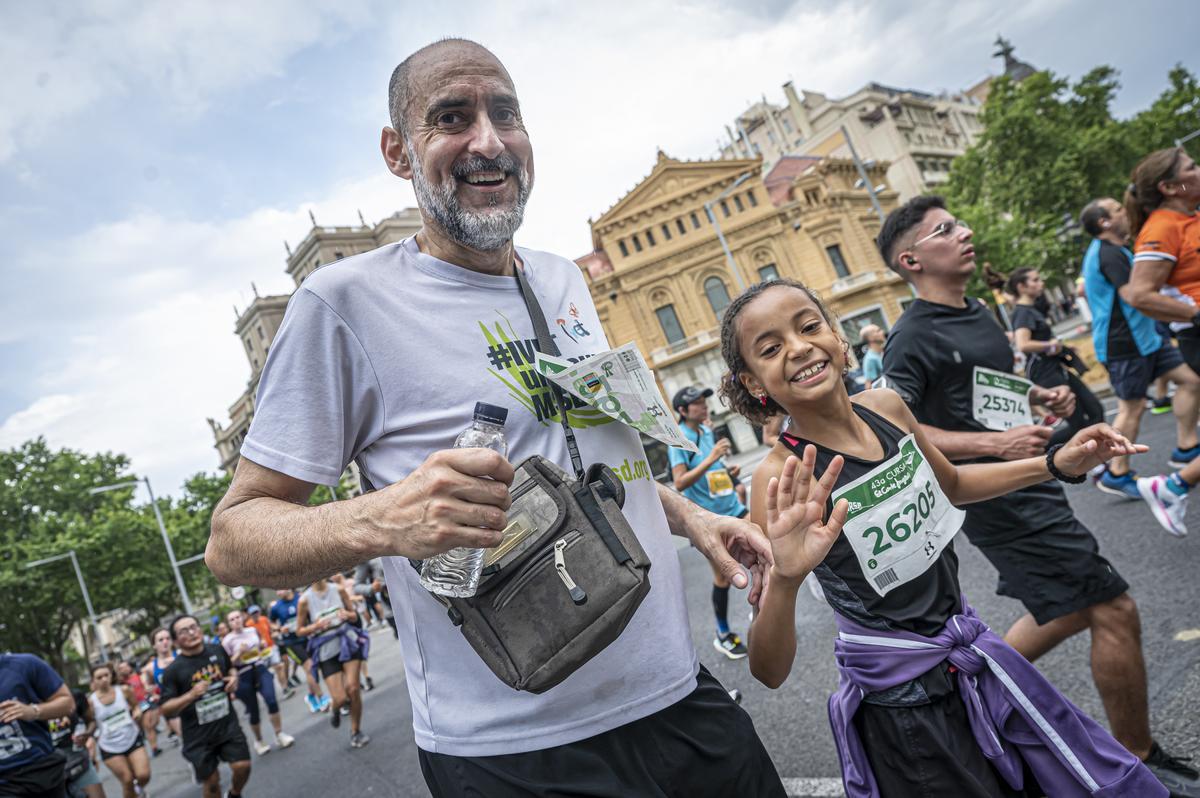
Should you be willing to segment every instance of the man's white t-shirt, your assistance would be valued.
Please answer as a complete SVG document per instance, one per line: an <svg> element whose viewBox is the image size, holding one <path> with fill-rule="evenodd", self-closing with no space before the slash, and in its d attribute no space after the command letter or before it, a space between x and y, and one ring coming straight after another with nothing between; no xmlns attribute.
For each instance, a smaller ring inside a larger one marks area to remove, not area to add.
<svg viewBox="0 0 1200 798"><path fill-rule="evenodd" d="M323 267L309 276L293 296L262 372L253 421L240 454L255 463L307 482L335 485L348 462L355 461L371 484L379 488L403 479L435 451L450 448L480 401L509 408L505 432L512 463L537 453L572 471L554 397L534 368L535 334L514 278L483 275L421 253L413 238ZM695 688L698 663L690 635L677 555L638 433L585 406L568 412L584 463L605 462L626 482L625 514L652 562L649 593L620 638L559 685L540 695L516 691L501 682L475 654L439 603L418 584L416 572L404 558L383 558L400 637L418 746L428 751L464 756L485 756L538 750L590 737L646 716L679 701ZM562 356L575 361L609 348L578 265L557 256L518 248L518 254Z"/></svg>

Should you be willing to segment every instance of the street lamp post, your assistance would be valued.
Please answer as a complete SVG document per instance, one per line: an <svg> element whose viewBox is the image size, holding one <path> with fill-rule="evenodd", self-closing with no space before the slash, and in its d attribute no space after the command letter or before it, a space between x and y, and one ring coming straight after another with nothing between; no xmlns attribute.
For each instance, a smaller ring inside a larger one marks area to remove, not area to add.
<svg viewBox="0 0 1200 798"><path fill-rule="evenodd" d="M161 513L157 505L148 476L142 478L91 489L89 493L94 494L136 486L140 482L144 482L149 493L151 502L164 545L167 551L172 570L183 601L185 611L189 614L193 614L192 604L179 568L180 563L176 559ZM190 563L198 558L189 558Z"/></svg>
<svg viewBox="0 0 1200 798"><path fill-rule="evenodd" d="M84 600L91 624L99 646L102 661L108 662L107 650L90 597L88 590L77 559L76 552L72 549L65 553L27 563L24 567L28 569L52 563L67 558L71 560Z"/></svg>
<svg viewBox="0 0 1200 798"><path fill-rule="evenodd" d="M853 145L847 129L843 124L840 129L846 144L849 149L854 163L874 209L882 225L885 220L885 215L877 196L875 188L867 173L865 165L860 159Z"/></svg>
<svg viewBox="0 0 1200 798"><path fill-rule="evenodd" d="M713 200L704 204L707 216L714 228L725 255L729 269L740 294L746 287L740 275L730 249L724 236L717 217L713 210L713 205L718 203L732 192L743 182L752 176L753 172L748 171L738 177L735 182Z"/></svg>

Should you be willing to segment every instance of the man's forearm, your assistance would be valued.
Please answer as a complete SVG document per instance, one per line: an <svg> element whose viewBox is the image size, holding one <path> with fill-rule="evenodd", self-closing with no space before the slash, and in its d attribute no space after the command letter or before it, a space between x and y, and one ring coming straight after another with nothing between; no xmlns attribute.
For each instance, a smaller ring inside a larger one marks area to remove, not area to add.
<svg viewBox="0 0 1200 798"><path fill-rule="evenodd" d="M922 424L921 428L930 442L949 460L953 461L979 457L994 457L999 455L995 442L995 433L987 432L972 432L952 431Z"/></svg>
<svg viewBox="0 0 1200 798"><path fill-rule="evenodd" d="M375 549L376 541L362 522L364 506L371 496L360 497L316 506L299 505L269 497L253 498L232 506L219 507L213 518L212 533L206 549L205 563L219 580L230 585L248 584L260 587L289 588L310 583L385 553Z"/></svg>
<svg viewBox="0 0 1200 798"><path fill-rule="evenodd" d="M661 483L656 483L659 497L663 506L671 533L674 535L691 539L691 533L693 522L706 511Z"/></svg>
<svg viewBox="0 0 1200 798"><path fill-rule="evenodd" d="M160 706L160 711L163 716L169 719L176 717L190 704L194 701L190 694L186 694L164 702Z"/></svg>
<svg viewBox="0 0 1200 798"><path fill-rule="evenodd" d="M1164 295L1154 291L1133 291L1121 296L1136 309L1147 316L1156 320L1166 322L1191 322L1197 311L1196 307Z"/></svg>

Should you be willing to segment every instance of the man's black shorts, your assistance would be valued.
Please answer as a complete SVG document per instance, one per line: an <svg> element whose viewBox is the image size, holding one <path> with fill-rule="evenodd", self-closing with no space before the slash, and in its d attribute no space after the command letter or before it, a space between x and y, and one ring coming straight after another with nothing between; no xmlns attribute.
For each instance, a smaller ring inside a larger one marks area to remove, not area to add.
<svg viewBox="0 0 1200 798"><path fill-rule="evenodd" d="M1176 333L1176 340L1183 359L1193 370L1200 374L1200 331L1193 327Z"/></svg>
<svg viewBox="0 0 1200 798"><path fill-rule="evenodd" d="M957 798L1011 798L1043 795L1030 773L1026 771L1026 791L1013 790L988 762L974 737L964 703L958 692L957 677L948 673L946 662L918 679L929 699L928 703L906 706L886 706L862 703L853 720L882 796L953 796Z"/></svg>
<svg viewBox="0 0 1200 798"><path fill-rule="evenodd" d="M181 752L184 758L192 765L196 782L201 783L208 779L218 768L220 762L232 763L251 760L249 745L239 725L231 726L231 732L224 740L206 745L189 746L185 744Z"/></svg>
<svg viewBox="0 0 1200 798"><path fill-rule="evenodd" d="M287 642L281 642L280 647L282 654L291 659L297 664L302 664L309 659L307 640L294 640Z"/></svg>
<svg viewBox="0 0 1200 798"><path fill-rule="evenodd" d="M0 784L0 798L67 798L65 775L66 757L60 749L55 749L49 755L21 768L11 769L4 773L5 782Z"/></svg>
<svg viewBox="0 0 1200 798"><path fill-rule="evenodd" d="M1018 599L1040 625L1082 609L1114 599L1128 590L1128 584L1099 552L1098 543L1090 531L1076 519L1071 519L1015 540L978 547L1000 574L996 593Z"/></svg>
<svg viewBox="0 0 1200 798"><path fill-rule="evenodd" d="M336 657L319 662L319 669L322 677L328 679L331 675L342 672L344 663ZM350 661L363 661L364 659L361 652L357 652L350 657Z"/></svg>
<svg viewBox="0 0 1200 798"><path fill-rule="evenodd" d="M1183 365L1185 361L1179 350L1165 342L1160 349L1148 356L1110 360L1105 366L1110 376L1110 382L1117 397L1123 400L1141 400L1147 398L1149 386L1157 379L1178 366Z"/></svg>
<svg viewBox="0 0 1200 798"><path fill-rule="evenodd" d="M460 757L417 750L426 784L435 798L474 796L481 798L531 798L535 796L675 796L682 798L725 798L731 796L782 798L786 795L779 776L755 730L750 716L735 703L718 681L701 666L695 690L675 704L649 716L584 740L533 752L483 757Z"/></svg>

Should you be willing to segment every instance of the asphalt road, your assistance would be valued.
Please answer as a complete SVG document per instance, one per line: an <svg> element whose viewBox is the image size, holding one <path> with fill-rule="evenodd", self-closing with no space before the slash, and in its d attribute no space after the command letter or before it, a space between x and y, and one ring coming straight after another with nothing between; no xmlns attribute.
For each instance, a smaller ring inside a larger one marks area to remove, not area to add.
<svg viewBox="0 0 1200 798"><path fill-rule="evenodd" d="M1077 515L1095 532L1104 553L1130 583L1141 612L1153 733L1170 752L1186 756L1200 756L1200 620L1195 583L1200 557L1200 528L1183 540L1169 537L1153 520L1142 502L1122 501L1084 485L1067 488ZM364 729L374 738L366 749L349 749L347 723L335 733L324 716L309 715L299 695L283 704L286 730L298 738L295 747L256 758L246 795L282 797L353 795L429 796L422 780L411 730L410 710L399 651L388 629L375 632L370 665L378 689L366 695ZM685 548L678 553L685 573L693 638L701 661L729 688L738 688L780 773L793 795L841 795L838 766L826 717L825 700L837 683L831 652L834 628L827 606L803 592L797 607L798 658L790 679L776 692L761 686L750 677L745 661L731 662L713 649L708 565L696 552ZM1092 682L1088 659L1089 642L1086 633L1066 642L1037 663L1072 701L1103 723L1103 710ZM1019 603L994 595L996 573L976 549L960 536L961 581L973 605L990 625L1001 631L1023 613ZM199 795L176 748L154 761L154 777L149 791L157 798ZM1163 468L1173 441L1173 418L1146 416L1142 439L1154 448L1134 462L1145 475ZM748 609L743 597L731 597L731 619L736 631L746 630ZM110 775L105 780L108 796L121 795Z"/></svg>

